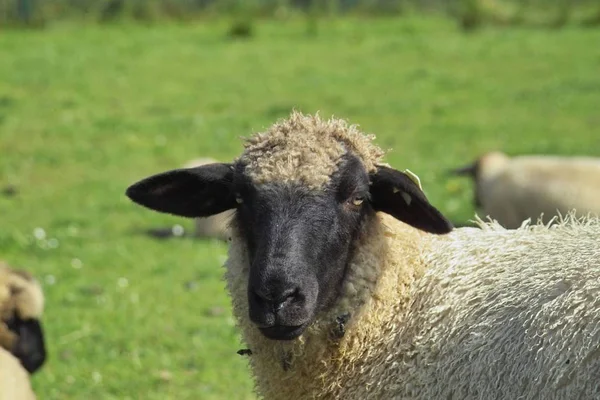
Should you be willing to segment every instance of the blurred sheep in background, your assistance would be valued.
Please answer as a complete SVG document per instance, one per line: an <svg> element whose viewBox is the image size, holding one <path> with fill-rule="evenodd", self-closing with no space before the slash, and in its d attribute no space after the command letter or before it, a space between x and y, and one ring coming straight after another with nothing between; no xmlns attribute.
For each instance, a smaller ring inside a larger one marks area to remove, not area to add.
<svg viewBox="0 0 600 400"><path fill-rule="evenodd" d="M577 156L528 155L511 157L499 151L493 151L482 155L473 163L451 171L452 174L472 177L474 184L474 203L484 217L488 216L496 220L505 227L511 229L518 228L524 220L530 219L534 221L541 219L545 224L558 215L565 215L570 211L575 210L577 217L589 214L600 215L600 158Z"/></svg>

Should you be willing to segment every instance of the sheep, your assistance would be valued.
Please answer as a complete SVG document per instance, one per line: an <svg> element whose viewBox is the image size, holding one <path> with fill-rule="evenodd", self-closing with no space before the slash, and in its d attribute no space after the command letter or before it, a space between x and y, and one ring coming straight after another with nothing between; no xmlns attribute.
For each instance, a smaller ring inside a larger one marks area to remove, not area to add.
<svg viewBox="0 0 600 400"><path fill-rule="evenodd" d="M600 219L579 220L571 215L552 228L541 224L508 231L496 223L479 221L479 228L455 228L428 200L413 178L382 163L384 154L372 138L343 120L295 113L245 140L245 150L234 162L163 172L142 179L128 187L125 194L135 203L155 211L193 218L235 209L225 276L234 314L244 343L250 348L238 353L248 356L257 393L265 399L517 399L599 398L600 392L600 240Z"/></svg>
<svg viewBox="0 0 600 400"><path fill-rule="evenodd" d="M548 224L556 215L564 215L574 210L577 216L591 214L596 217L600 214L600 158L573 156L526 155L510 157L501 152L493 151L485 154L472 164L453 170L453 174L470 176L474 181L475 189L474 204L484 215L493 218L506 228L514 229L520 226L522 222L528 219L539 220Z"/></svg>
<svg viewBox="0 0 600 400"><path fill-rule="evenodd" d="M0 400L35 400L36 397L32 389L28 373L16 358L5 349L0 346Z"/></svg>
<svg viewBox="0 0 600 400"><path fill-rule="evenodd" d="M39 284L28 272L11 268L6 263L0 262L0 400L35 400L36 397L31 386L29 375L34 373L44 364L46 357L46 352L42 327L40 321L44 305L44 298L42 290Z"/></svg>
<svg viewBox="0 0 600 400"><path fill-rule="evenodd" d="M201 238L215 238L223 241L227 241L229 237L228 227L227 226L233 215L232 211L226 211L216 215L204 218L195 218L195 229L194 236ZM204 165L219 162L212 158L205 157L203 158L193 159L184 164L183 168L192 168Z"/></svg>
<svg viewBox="0 0 600 400"><path fill-rule="evenodd" d="M44 305L44 296L40 285L27 271L10 268L7 264L0 262L0 346L14 355L21 363L27 372L31 374L36 373L46 361L46 351L45 340L41 321Z"/></svg>

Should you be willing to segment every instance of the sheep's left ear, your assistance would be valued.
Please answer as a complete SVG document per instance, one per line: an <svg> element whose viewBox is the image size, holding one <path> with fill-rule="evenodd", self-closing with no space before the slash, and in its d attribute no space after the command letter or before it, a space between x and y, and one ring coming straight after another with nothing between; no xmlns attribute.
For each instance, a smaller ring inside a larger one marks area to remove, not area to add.
<svg viewBox="0 0 600 400"><path fill-rule="evenodd" d="M236 207L235 197L232 191L233 173L233 168L231 164L221 163L214 163L192 168L172 170L145 178L130 186L126 191L126 195L134 202L145 207L159 212L172 214L185 217L207 217Z"/></svg>
<svg viewBox="0 0 600 400"><path fill-rule="evenodd" d="M371 183L370 190L372 207L378 211L384 212L412 226L424 231L437 234L449 233L453 228L452 224L434 207L430 204L425 195L414 181L404 173L385 166L378 166L376 171L370 175Z"/></svg>

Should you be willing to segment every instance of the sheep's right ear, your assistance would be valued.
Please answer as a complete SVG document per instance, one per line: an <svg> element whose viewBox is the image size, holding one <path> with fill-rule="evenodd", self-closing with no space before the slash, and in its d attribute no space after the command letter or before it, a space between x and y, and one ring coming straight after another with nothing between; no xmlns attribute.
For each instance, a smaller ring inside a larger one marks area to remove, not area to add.
<svg viewBox="0 0 600 400"><path fill-rule="evenodd" d="M370 192L372 205L375 210L384 212L412 226L427 232L438 234L444 234L452 231L453 225L433 206L429 202L419 185L407 174L385 166L378 166L376 172L371 174L371 183Z"/></svg>
<svg viewBox="0 0 600 400"><path fill-rule="evenodd" d="M187 169L177 169L148 177L130 186L126 191L126 195L134 202L147 208L160 212L186 217L207 217L236 207L235 197L232 190L233 174L233 164L219 163L213 163Z"/></svg>

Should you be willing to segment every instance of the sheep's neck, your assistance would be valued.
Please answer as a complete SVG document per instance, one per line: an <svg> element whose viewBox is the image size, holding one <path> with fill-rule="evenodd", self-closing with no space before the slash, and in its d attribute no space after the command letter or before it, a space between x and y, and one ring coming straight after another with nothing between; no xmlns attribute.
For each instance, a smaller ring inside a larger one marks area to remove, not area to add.
<svg viewBox="0 0 600 400"><path fill-rule="evenodd" d="M232 295L234 311L245 342L252 352L250 362L259 392L267 399L326 398L336 398L345 389L339 385L338 375L342 374L352 383L369 385L369 382L360 382L364 369L370 368L368 359L376 356L387 344L395 341L410 295L410 288L413 282L423 274L424 268L420 260L420 233L413 229L384 214L379 214L365 226L359 244L350 264L340 299L334 308L320 317L300 338L290 342L273 341L265 338L249 321L245 293L247 270L243 267L245 252L239 242L232 243L228 265L228 284ZM338 317L350 314L350 318L341 331Z"/></svg>

